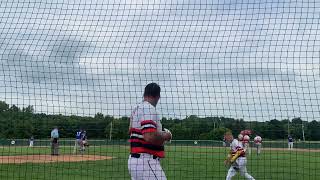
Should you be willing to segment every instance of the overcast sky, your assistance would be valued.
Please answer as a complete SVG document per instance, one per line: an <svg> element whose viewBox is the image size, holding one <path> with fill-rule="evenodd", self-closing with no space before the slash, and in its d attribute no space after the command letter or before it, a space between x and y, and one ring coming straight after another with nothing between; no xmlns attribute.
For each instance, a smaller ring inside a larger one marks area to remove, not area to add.
<svg viewBox="0 0 320 180"><path fill-rule="evenodd" d="M15 104L21 107L33 105L38 113L86 115L91 116L98 112L118 116L129 116L133 107L142 100L143 87L150 82L157 82L162 88L162 97L159 103L158 109L162 116L179 118L194 114L202 117L209 116L222 116L264 121L275 118L280 119L300 117L306 120L320 120L320 64L320 1L312 0L221 0L217 1L205 0L108 0L27 0L9 0L0 2L0 78L2 82L0 86L0 99L10 104Z"/></svg>

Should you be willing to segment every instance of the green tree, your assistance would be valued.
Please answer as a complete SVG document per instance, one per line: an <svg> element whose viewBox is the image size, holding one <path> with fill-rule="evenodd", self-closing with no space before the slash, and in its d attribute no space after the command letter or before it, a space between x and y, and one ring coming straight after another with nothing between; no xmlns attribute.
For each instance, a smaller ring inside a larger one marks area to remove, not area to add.
<svg viewBox="0 0 320 180"><path fill-rule="evenodd" d="M9 106L6 102L2 101L0 101L0 112L8 111L9 110Z"/></svg>
<svg viewBox="0 0 320 180"><path fill-rule="evenodd" d="M12 112L20 112L20 109L15 105L13 105L8 109Z"/></svg>

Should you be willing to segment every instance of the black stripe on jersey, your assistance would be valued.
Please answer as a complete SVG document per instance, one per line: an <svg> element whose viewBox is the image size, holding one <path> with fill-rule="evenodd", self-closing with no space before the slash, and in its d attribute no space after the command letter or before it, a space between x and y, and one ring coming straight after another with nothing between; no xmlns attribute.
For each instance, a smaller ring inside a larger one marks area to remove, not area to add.
<svg viewBox="0 0 320 180"><path fill-rule="evenodd" d="M140 131L132 130L131 129L131 133L136 133L134 134L142 135L141 130Z"/></svg>
<svg viewBox="0 0 320 180"><path fill-rule="evenodd" d="M134 136L130 136L130 139L137 139L142 140L145 141L143 140L145 139Z"/></svg>
<svg viewBox="0 0 320 180"><path fill-rule="evenodd" d="M149 129L157 129L153 127L145 127L141 129L143 130L142 131Z"/></svg>

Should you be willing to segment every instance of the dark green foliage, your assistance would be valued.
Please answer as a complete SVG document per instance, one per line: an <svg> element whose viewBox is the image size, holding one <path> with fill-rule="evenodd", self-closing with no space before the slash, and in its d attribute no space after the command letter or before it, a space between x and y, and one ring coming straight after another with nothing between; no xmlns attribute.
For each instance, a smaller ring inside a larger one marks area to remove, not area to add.
<svg viewBox="0 0 320 180"><path fill-rule="evenodd" d="M50 138L50 132L54 126L59 127L61 138L74 138L76 132L80 127L86 130L89 138L110 138L111 123L112 125L112 139L128 139L129 117L124 117L116 118L111 116L98 113L93 117L87 117L71 115L70 116L62 115L51 115L35 113L33 106L28 106L21 109L15 105L10 106L4 102L0 100L0 138L28 138L32 135L36 138ZM262 136L264 140L271 140L286 139L289 132L295 140L303 138L302 131L303 127L306 140L320 140L320 122L314 120L309 122L305 121L300 118L295 118L291 120L281 120L273 119L269 121L260 122L256 121L246 121L242 119L237 119L225 117L209 117L201 118L194 115L191 115L183 119L162 118L163 127L170 129L173 135L174 139L179 140L222 140L223 134L230 129L235 136L242 130L247 129L253 130L255 134Z"/></svg>

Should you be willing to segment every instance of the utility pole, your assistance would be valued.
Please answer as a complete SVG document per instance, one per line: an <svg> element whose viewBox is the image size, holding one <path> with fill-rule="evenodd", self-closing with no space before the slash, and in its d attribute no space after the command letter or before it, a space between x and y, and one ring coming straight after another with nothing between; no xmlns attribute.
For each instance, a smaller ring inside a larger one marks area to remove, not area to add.
<svg viewBox="0 0 320 180"><path fill-rule="evenodd" d="M289 126L290 120L288 118L288 137L290 134L290 126L289 128L290 124Z"/></svg>
<svg viewBox="0 0 320 180"><path fill-rule="evenodd" d="M302 123L302 130L303 140L305 143L305 138L304 129L303 120Z"/></svg>
<svg viewBox="0 0 320 180"><path fill-rule="evenodd" d="M112 135L113 125L113 120L111 120L110 127L109 137L109 141L113 140L112 139Z"/></svg>

